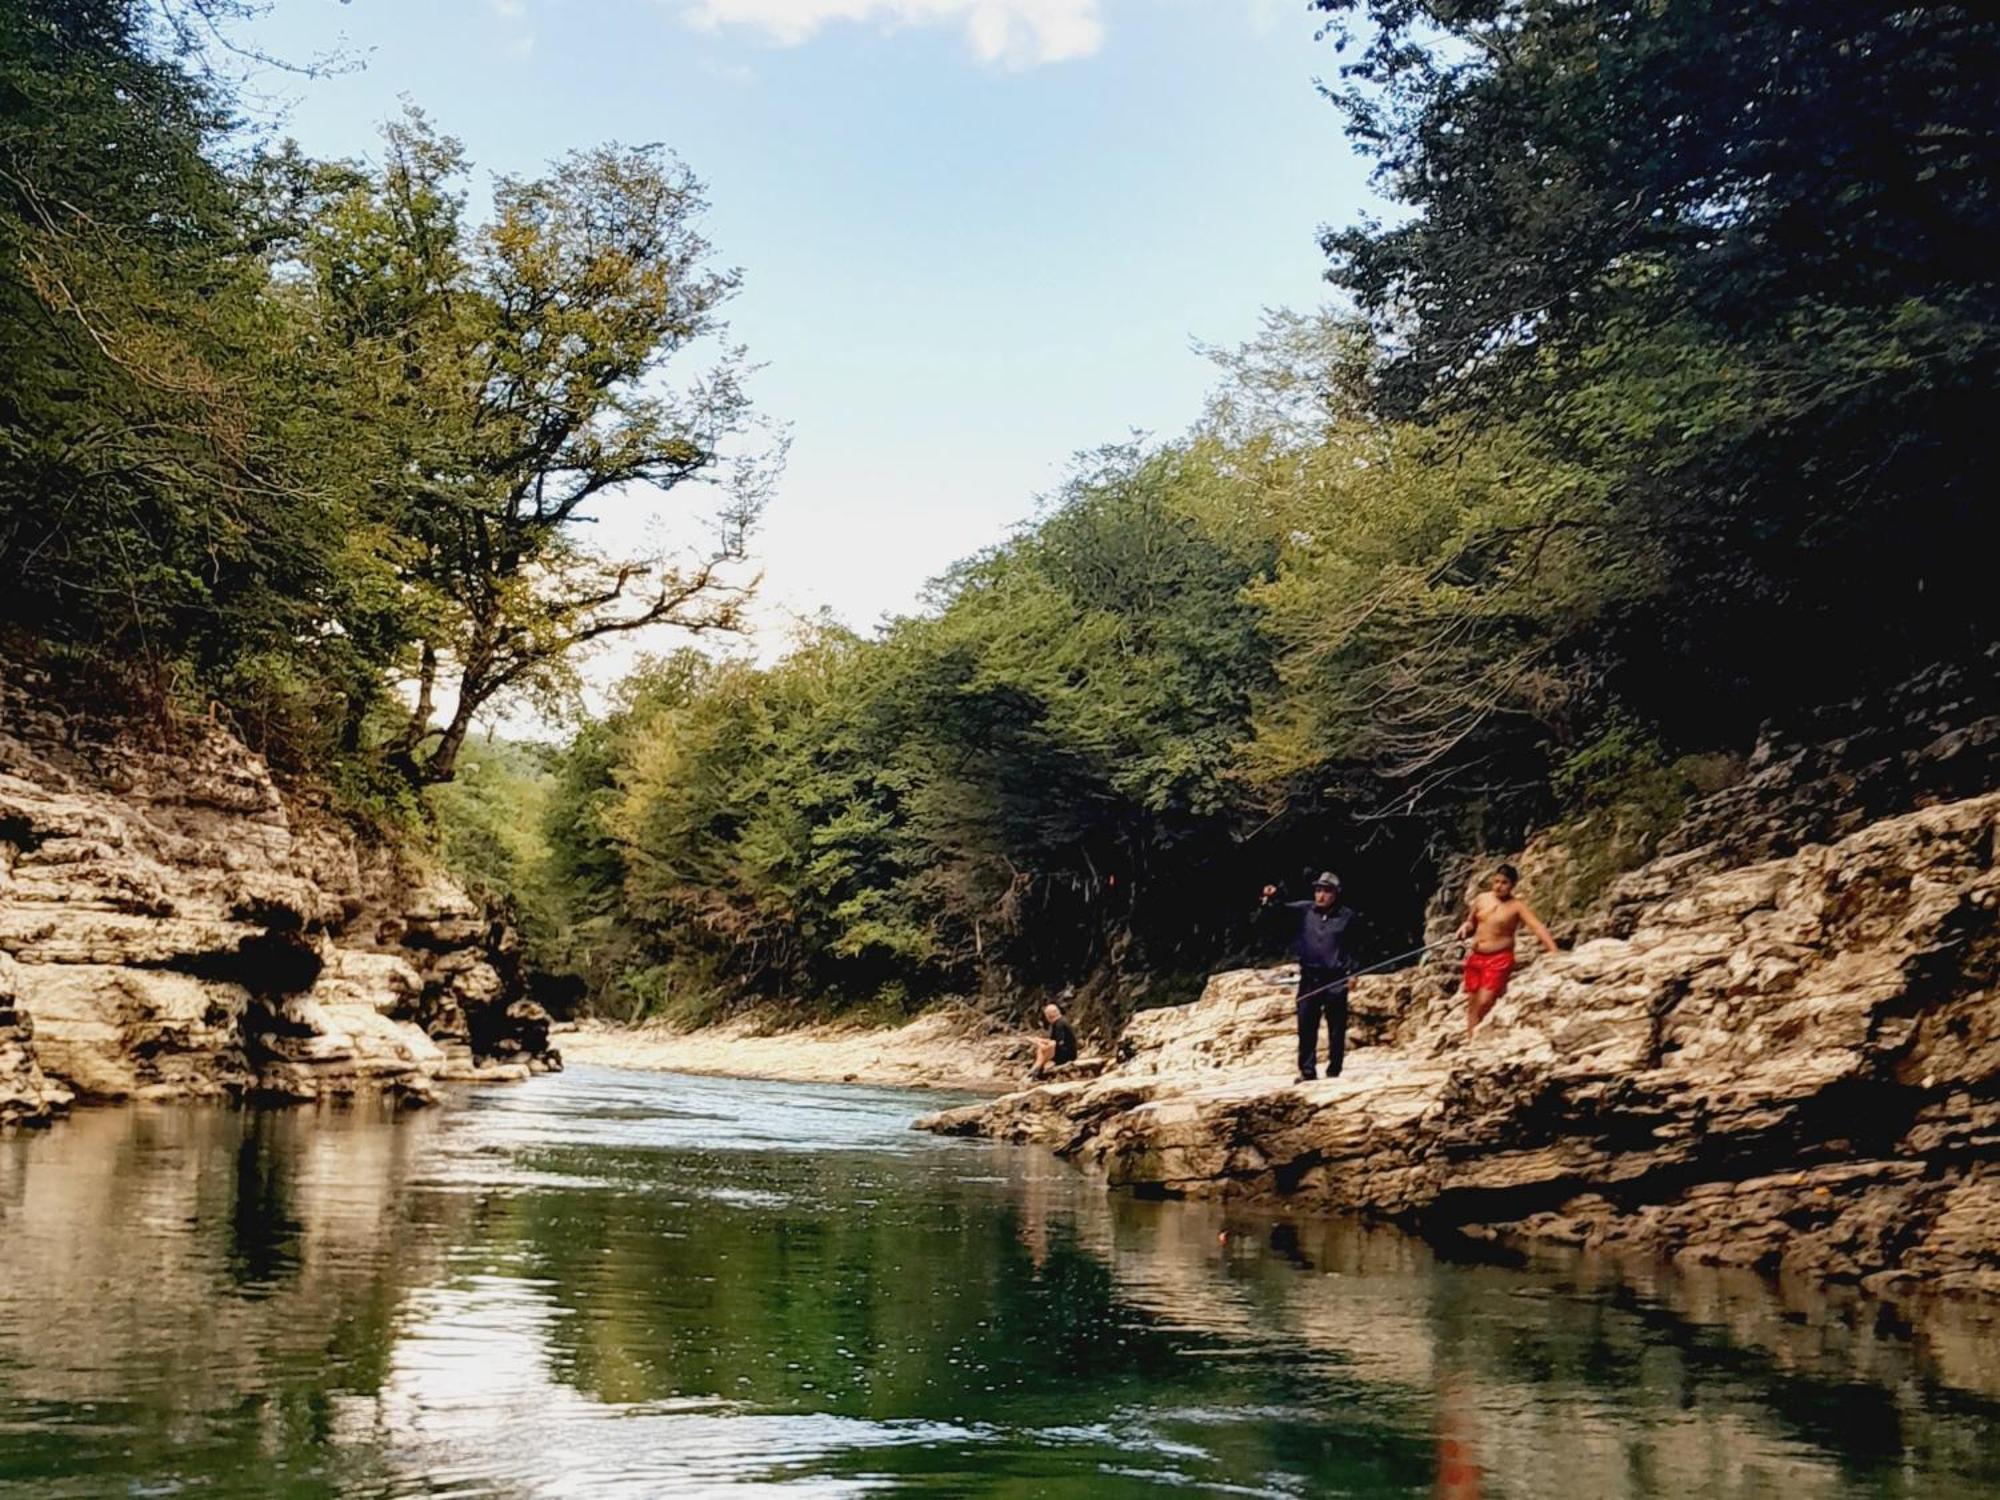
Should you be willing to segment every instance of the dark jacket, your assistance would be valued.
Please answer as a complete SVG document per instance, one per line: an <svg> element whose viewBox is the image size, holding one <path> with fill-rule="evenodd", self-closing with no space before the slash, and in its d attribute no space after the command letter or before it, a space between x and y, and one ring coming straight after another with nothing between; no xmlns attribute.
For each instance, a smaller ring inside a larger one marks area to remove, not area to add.
<svg viewBox="0 0 2000 1500"><path fill-rule="evenodd" d="M1075 1034L1066 1019L1058 1019L1047 1023L1048 1036L1056 1043L1052 1061L1059 1065L1074 1061L1077 1055L1078 1046Z"/></svg>
<svg viewBox="0 0 2000 1500"><path fill-rule="evenodd" d="M1292 954L1302 966L1350 973L1358 966L1352 945L1358 932L1359 914L1339 901L1322 914L1311 900L1284 902L1272 901L1265 903L1264 910L1267 915L1280 910L1295 914L1290 946Z"/></svg>

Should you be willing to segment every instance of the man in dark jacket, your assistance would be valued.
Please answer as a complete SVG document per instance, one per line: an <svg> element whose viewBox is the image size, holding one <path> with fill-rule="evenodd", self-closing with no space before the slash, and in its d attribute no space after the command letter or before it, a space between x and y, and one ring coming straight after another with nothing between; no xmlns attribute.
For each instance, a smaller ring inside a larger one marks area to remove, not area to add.
<svg viewBox="0 0 2000 1500"><path fill-rule="evenodd" d="M1279 903L1277 886L1265 886L1261 910L1296 912L1298 925L1292 939L1292 950L1299 963L1297 1010L1298 1036L1298 1082L1317 1078L1317 1035L1321 1016L1325 1018L1329 1039L1328 1077L1338 1077L1342 1071L1348 1016L1348 977L1356 967L1351 946L1358 914L1340 901L1340 884L1337 876L1325 871L1314 883L1312 900Z"/></svg>

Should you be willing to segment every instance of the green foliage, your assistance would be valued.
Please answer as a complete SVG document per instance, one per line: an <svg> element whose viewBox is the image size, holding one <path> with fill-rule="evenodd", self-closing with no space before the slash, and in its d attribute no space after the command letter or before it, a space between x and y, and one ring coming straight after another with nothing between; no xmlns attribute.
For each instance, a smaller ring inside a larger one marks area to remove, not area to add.
<svg viewBox="0 0 2000 1500"><path fill-rule="evenodd" d="M1637 5L1611 0L1314 0L1351 53L1334 91L1356 143L1379 161L1378 184L1413 211L1391 226L1367 222L1327 234L1337 280L1398 329L1400 353L1386 381L1399 403L1539 396L1550 366L1567 367L1635 320L1648 327L1678 315L1756 342L1815 309L1891 310L1910 300L1957 304L1974 322L1990 320L1997 281L1985 244L1996 228L2000 25L1983 6L1878 4L1868 0L1696 0Z"/></svg>
<svg viewBox="0 0 2000 1500"><path fill-rule="evenodd" d="M1593 810L1628 800L1634 787L1653 782L1666 767L1666 756L1658 740L1624 715L1614 715L1596 738L1572 752L1556 766L1552 778L1553 793L1564 806L1577 810Z"/></svg>
<svg viewBox="0 0 2000 1500"><path fill-rule="evenodd" d="M1379 184L1410 210L1393 224L1364 223L1328 234L1333 279L1352 293L1392 352L1373 381L1384 414L1530 435L1550 465L1587 474L1589 489L1544 511L1544 525L1598 529L1590 550L1648 574L1578 641L1615 696L1691 741L1742 735L1762 716L1893 682L1925 660L1978 648L1994 634L1993 592L1983 584L1985 396L2000 373L2000 274L1986 247L2000 226L2000 25L1984 7L1800 0L1545 4L1542 0L1316 0L1356 52L1336 93L1357 142L1380 161Z"/></svg>
<svg viewBox="0 0 2000 1500"><path fill-rule="evenodd" d="M368 577L349 550L364 529L319 392L325 371L286 300L272 296L262 216L245 179L228 171L215 154L228 99L151 44L156 12L135 0L27 1L0 10L0 348L0 613L46 641L100 652L109 673L170 684L193 699L221 695L264 747L293 764L322 759L336 748L322 727L348 721L348 705L375 692L373 669L350 636L324 628Z"/></svg>
<svg viewBox="0 0 2000 1500"><path fill-rule="evenodd" d="M729 629L742 597L733 572L769 468L730 459L749 420L734 352L673 395L666 377L719 323L738 277L711 264L698 182L664 151L604 147L498 183L487 223L468 220L463 151L412 111L375 167L222 152L229 98L157 24L238 1L24 0L0 10L0 603L0 625L85 676L226 710L254 741L384 819L435 815L451 864L517 914L535 967L578 978L606 1010L701 1020L760 997L897 1014L947 992L1000 998L1077 982L1085 1021L1171 995L1245 947L1247 893L1304 865L1338 864L1387 952L1416 921L1436 853L1559 824L1573 860L1544 901L1574 911L1647 852L1766 717L1861 694L1995 637L1986 555L1985 412L2000 374L2000 24L1972 6L1718 0L1317 0L1353 51L1335 95L1403 214L1334 231L1325 243L1353 316L1272 314L1188 435L1096 454L1032 526L942 578L924 611L870 639L818 624L774 665L682 653L648 663L560 754L467 741L477 714L510 698L562 703L580 646L648 623ZM612 559L584 547L580 522L640 487L724 483L713 543L688 555Z"/></svg>
<svg viewBox="0 0 2000 1500"><path fill-rule="evenodd" d="M620 854L598 887L613 925L659 955L669 998L680 964L741 996L1010 995L1080 982L1086 1019L1187 990L1187 977L1244 952L1239 894L1307 859L1340 864L1389 952L1415 920L1438 851L1519 843L1533 827L1551 828L1571 857L1537 895L1559 917L1578 914L1620 873L1655 852L1692 797L1721 783L1756 722L1789 707L1858 692L1980 636L1990 604L1970 574L1968 390L1990 354L1990 326L1966 315L1976 296L1909 296L1872 308L1801 297L1778 317L1734 330L1688 299L1655 301L1652 270L1627 261L1608 273L1624 293L1571 335L1551 325L1519 368L1436 381L1408 402L1412 342L1352 320L1275 316L1256 344L1221 358L1228 377L1201 425L1178 442L1102 454L1030 529L943 579L927 612L866 643L824 634L773 668L706 668L611 755L601 827ZM1900 604L1894 621L1857 620L1854 591L1881 583Z"/></svg>
<svg viewBox="0 0 2000 1500"><path fill-rule="evenodd" d="M946 993L1004 996L1096 975L1082 1008L1101 1016L1178 985L1242 937L1241 915L1293 825L1270 817L1243 775L1241 749L1278 679L1253 589L1270 583L1281 551L1244 454L1213 434L1154 450L1108 449L1083 470L1037 525L942 580L932 610L866 642L834 627L814 627L773 667L679 656L642 672L608 725L581 734L561 771L570 791L550 826L564 841L562 859L612 947L645 954L649 1006L702 1011L768 997L896 1014ZM1268 825L1260 842L1242 838L1252 816Z"/></svg>
<svg viewBox="0 0 2000 1500"><path fill-rule="evenodd" d="M325 781L352 811L403 821L419 813L413 786L450 779L476 716L509 697L565 705L578 650L607 635L658 623L702 630L734 628L744 589L734 575L769 469L728 446L749 420L735 350L674 393L668 364L691 343L724 332L716 314L738 277L709 265L699 182L663 149L606 147L564 155L544 177L500 179L489 223L467 219L463 151L414 112L388 129L380 168L309 162L294 149L245 147L230 90L203 61L218 24L263 8L251 0L22 0L0 9L0 449L0 627L146 703L223 714L284 771ZM727 494L705 543L669 556L600 556L579 541L581 525L639 488L656 493L697 478Z"/></svg>
<svg viewBox="0 0 2000 1500"><path fill-rule="evenodd" d="M564 913L548 869L549 850L542 832L552 791L551 748L486 737L469 743L459 774L452 783L428 788L427 797L438 824L440 852L448 867L475 893L509 913L533 962L554 955L563 927Z"/></svg>
<svg viewBox="0 0 2000 1500"><path fill-rule="evenodd" d="M416 704L391 753L416 777L448 781L476 716L507 696L557 706L573 691L572 662L579 649L607 636L662 624L694 630L735 629L745 588L730 576L761 498L765 469L753 461L730 465L724 447L749 419L737 350L676 394L664 385L670 361L693 342L723 333L718 310L738 285L737 273L713 268L697 222L705 205L698 180L662 147L606 147L567 154L544 177L498 179L491 222L475 227L464 216L467 163L461 147L414 110L386 129L382 167L328 166L304 174L302 223L292 250L324 336L342 351L355 401L348 415L373 447L378 503L394 528L417 686ZM581 525L639 493L659 494L696 479L728 492L709 543L689 556L605 556L582 545ZM431 722L439 689L455 694L441 724Z"/></svg>
<svg viewBox="0 0 2000 1500"><path fill-rule="evenodd" d="M1567 856L1561 868L1540 874L1536 899L1548 920L1560 921L1584 911L1617 876L1651 858L1698 790L1714 789L1698 784L1696 761L1670 761L1659 740L1624 714L1614 714L1596 737L1572 751L1556 765L1551 779L1555 800L1565 813L1549 838Z"/></svg>

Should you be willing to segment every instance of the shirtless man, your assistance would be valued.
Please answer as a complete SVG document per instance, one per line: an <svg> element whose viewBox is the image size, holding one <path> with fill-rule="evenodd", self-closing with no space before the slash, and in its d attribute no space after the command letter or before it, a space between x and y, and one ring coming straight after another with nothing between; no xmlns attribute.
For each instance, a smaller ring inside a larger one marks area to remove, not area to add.
<svg viewBox="0 0 2000 1500"><path fill-rule="evenodd" d="M1506 988L1515 962L1514 948L1517 930L1524 921L1546 951L1553 952L1558 948L1551 934L1531 908L1513 893L1520 877L1514 867L1503 863L1494 873L1489 888L1475 896L1468 916L1457 932L1459 940L1473 940L1464 965L1464 986L1468 996L1468 1041Z"/></svg>

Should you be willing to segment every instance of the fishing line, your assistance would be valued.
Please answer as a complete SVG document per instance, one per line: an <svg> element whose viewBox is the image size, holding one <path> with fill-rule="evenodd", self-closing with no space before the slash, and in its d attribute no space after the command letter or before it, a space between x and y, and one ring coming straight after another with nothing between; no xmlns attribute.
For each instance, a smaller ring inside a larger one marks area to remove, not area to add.
<svg viewBox="0 0 2000 1500"><path fill-rule="evenodd" d="M1460 940L1456 938L1443 938L1343 975L1338 979L1299 994L1296 998L1300 1000L1306 999L1332 989L1347 985L1351 980L1374 973L1427 953L1432 950Z"/></svg>

